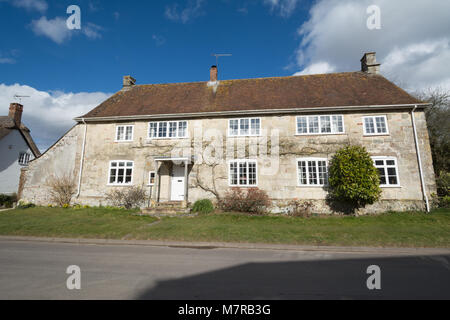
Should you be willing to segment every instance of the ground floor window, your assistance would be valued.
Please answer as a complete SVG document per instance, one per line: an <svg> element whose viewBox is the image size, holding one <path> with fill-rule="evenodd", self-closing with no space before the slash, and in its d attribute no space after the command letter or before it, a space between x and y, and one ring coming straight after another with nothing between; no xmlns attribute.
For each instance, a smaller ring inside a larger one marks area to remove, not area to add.
<svg viewBox="0 0 450 320"><path fill-rule="evenodd" d="M149 184L147 185L152 186L156 185L155 184L156 178L156 172L150 172L149 175Z"/></svg>
<svg viewBox="0 0 450 320"><path fill-rule="evenodd" d="M297 159L298 176L298 180L299 186L323 186L327 185L328 181L328 168L327 159L317 158L304 158L302 159Z"/></svg>
<svg viewBox="0 0 450 320"><path fill-rule="evenodd" d="M230 186L257 186L257 164L256 160L234 160L229 162L229 180Z"/></svg>
<svg viewBox="0 0 450 320"><path fill-rule="evenodd" d="M125 161L120 160L116 161L110 161L109 178L109 185L132 185L132 179L134 163L133 161Z"/></svg>
<svg viewBox="0 0 450 320"><path fill-rule="evenodd" d="M400 186L398 170L397 159L393 157L373 157L374 165L378 170L380 178L380 187L387 187Z"/></svg>

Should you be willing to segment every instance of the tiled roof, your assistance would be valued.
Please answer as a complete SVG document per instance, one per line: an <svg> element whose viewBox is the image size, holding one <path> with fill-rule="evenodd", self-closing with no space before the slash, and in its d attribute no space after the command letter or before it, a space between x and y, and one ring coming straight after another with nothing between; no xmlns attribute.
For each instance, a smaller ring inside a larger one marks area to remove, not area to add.
<svg viewBox="0 0 450 320"><path fill-rule="evenodd" d="M422 103L382 76L360 72L325 74L317 75L220 81L216 88L205 82L170 84L144 85L135 85L127 91L123 90L117 93L81 118L121 117L191 113L239 111L250 111L331 107L340 107L413 104Z"/></svg>

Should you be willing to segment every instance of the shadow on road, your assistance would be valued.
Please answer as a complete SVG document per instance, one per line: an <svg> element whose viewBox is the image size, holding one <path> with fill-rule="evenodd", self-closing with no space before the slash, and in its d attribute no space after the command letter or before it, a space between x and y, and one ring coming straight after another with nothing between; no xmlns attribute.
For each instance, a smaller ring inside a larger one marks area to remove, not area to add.
<svg viewBox="0 0 450 320"><path fill-rule="evenodd" d="M310 261L285 262L275 263L250 263L178 279L161 281L155 286L143 292L137 299L211 300L216 299L247 300L260 299L415 299L450 299L450 256L409 256L403 257ZM372 265L378 265L381 269L381 290L369 291L366 284L368 279L367 268Z"/></svg>

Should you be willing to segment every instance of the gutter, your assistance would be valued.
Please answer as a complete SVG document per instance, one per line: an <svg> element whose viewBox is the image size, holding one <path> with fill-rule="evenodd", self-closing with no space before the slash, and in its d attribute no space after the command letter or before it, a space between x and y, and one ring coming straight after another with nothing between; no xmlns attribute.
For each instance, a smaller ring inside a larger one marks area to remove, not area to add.
<svg viewBox="0 0 450 320"><path fill-rule="evenodd" d="M297 114L321 111L321 113L326 112L349 111L369 111L378 110L401 109L409 109L412 107L424 107L430 106L429 102L424 104L417 104L383 105L361 106L357 107L353 106L325 107L300 108L278 109L250 110L227 111L190 113L168 114L149 115L127 116L94 117L88 119L82 118L75 118L74 120L78 122L84 121L91 122L122 121L160 119L171 119L194 118L203 118L225 116L255 115L262 114Z"/></svg>
<svg viewBox="0 0 450 320"><path fill-rule="evenodd" d="M78 182L78 190L76 196L76 198L79 198L81 191L81 184L83 168L84 163L85 149L86 141L87 129L87 125L84 118L82 119L81 119L85 126L84 137L83 136L82 152L80 162L80 166Z"/></svg>
<svg viewBox="0 0 450 320"><path fill-rule="evenodd" d="M422 162L420 152L419 144L414 114L417 108L417 104L413 109L411 113L413 127L415 142L416 151L418 160L419 170L422 188L423 196L425 200L426 204L426 209L429 214L430 211L430 206L429 201L426 190L426 185L424 179L422 164Z"/></svg>

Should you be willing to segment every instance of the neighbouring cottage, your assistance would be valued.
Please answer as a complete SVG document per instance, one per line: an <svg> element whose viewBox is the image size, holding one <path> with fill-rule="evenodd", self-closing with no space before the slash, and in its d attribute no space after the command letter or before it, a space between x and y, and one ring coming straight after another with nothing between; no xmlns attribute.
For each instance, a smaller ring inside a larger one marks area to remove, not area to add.
<svg viewBox="0 0 450 320"><path fill-rule="evenodd" d="M22 122L23 106L17 103L11 103L8 116L0 116L0 194L12 195L18 192L19 186L19 180L21 173L21 169L27 166L30 160L40 156L40 152L33 140L31 136L30 131Z"/></svg>
<svg viewBox="0 0 450 320"><path fill-rule="evenodd" d="M31 162L28 169L23 172L23 200L44 205L48 203L48 190L44 181L51 175L59 176L71 175L77 183L76 203L106 206L105 195L115 188L131 186L145 186L151 204L178 201L185 205L204 198L217 199L234 187L257 187L267 192L273 203L272 212L285 212L293 199L306 199L314 201L314 211L322 213L332 212L326 203L328 162L336 151L348 144L358 144L366 147L373 157L375 166L379 169L383 193L381 201L365 209L369 213L390 210L424 209L431 194L435 192L435 181L430 147L424 110L429 104L417 100L379 74L380 64L376 63L375 53L366 53L361 61L362 71L355 72L270 78L233 80L218 80L218 70L214 65L210 70L210 81L206 82L148 85L137 85L131 76L124 77L122 89L89 113L76 119L77 125L39 158Z"/></svg>

